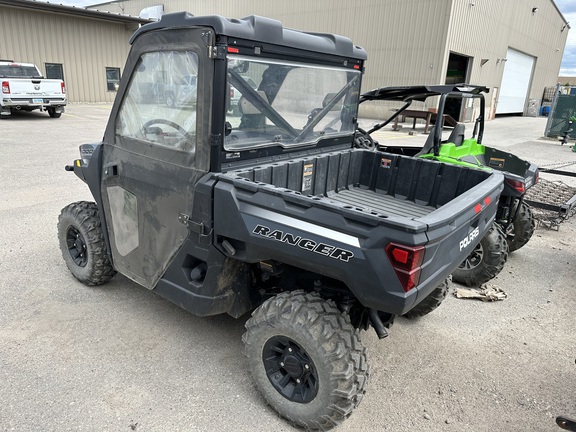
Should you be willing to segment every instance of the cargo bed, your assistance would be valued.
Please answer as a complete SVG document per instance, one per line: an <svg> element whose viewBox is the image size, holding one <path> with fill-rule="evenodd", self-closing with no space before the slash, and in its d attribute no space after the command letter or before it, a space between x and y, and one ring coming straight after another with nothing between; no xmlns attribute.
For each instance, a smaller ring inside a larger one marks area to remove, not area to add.
<svg viewBox="0 0 576 432"><path fill-rule="evenodd" d="M488 171L465 168L389 153L358 150L349 150L287 161L264 164L259 166L233 170L218 176L222 179L233 179L235 187L254 190L262 188L282 194L291 201L311 204L347 213L347 217L373 218L379 223L409 225L418 230L426 229L434 214L457 197L474 189L479 198L491 193L502 178L497 179ZM451 203L452 217L447 217L446 224L469 206L467 200Z"/></svg>
<svg viewBox="0 0 576 432"><path fill-rule="evenodd" d="M335 193L335 191L327 196L334 201L353 206L357 206L390 216L396 216L414 218L424 216L435 210L432 206L421 205L408 201L400 201L391 196L378 194L377 192L356 187L352 188Z"/></svg>

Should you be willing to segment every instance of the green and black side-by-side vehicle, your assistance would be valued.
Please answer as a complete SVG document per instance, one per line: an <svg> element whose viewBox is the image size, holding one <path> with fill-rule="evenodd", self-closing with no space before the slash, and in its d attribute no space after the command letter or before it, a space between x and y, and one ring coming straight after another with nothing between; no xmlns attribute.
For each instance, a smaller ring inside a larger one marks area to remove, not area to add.
<svg viewBox="0 0 576 432"><path fill-rule="evenodd" d="M358 103L366 53L346 38L329 34L306 33L284 28L279 21L253 16L239 20L175 13L140 28L131 39L132 46L102 143L80 145L80 158L67 168L87 183L95 202L79 201L62 209L57 230L64 259L73 276L88 286L102 284L119 272L198 316L228 313L236 318L252 311L243 340L251 374L268 403L286 419L310 429L329 429L347 418L365 395L369 376L366 350L360 341L360 330L372 326L382 339L396 314L414 317L431 312L447 294L447 279L492 226L503 185L503 174L355 147ZM195 90L187 87L187 104L166 105L166 92L179 87L172 84L195 74ZM231 110L231 89L242 94Z"/></svg>
<svg viewBox="0 0 576 432"><path fill-rule="evenodd" d="M386 126L396 119L416 101L423 102L432 97L439 97L437 109L434 115L436 121L423 147L405 146L390 146L382 143L377 146L382 151L411 156L489 171L498 170L505 174L504 189L498 203L498 209L495 224L482 239L472 252L453 273L454 281L470 285L479 285L495 277L504 267L508 254L524 246L530 240L535 228L535 222L530 206L524 202L524 195L529 188L537 183L539 174L537 166L510 153L483 145L485 102L483 93L487 93L489 89L485 87L466 84L455 85L443 85L384 87L362 94L360 103L372 101L394 101L403 103L401 107L389 118L366 131L360 130L359 139L371 146L376 146L371 140L370 135ZM479 100L479 114L475 120L471 136L466 137L464 124L456 122L449 136L443 141L442 132L447 105L455 105L458 113L463 101L470 107L474 99Z"/></svg>

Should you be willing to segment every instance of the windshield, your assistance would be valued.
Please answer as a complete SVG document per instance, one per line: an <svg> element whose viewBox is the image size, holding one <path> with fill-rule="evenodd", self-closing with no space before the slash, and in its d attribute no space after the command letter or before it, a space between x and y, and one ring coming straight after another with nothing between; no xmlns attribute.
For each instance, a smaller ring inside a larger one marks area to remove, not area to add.
<svg viewBox="0 0 576 432"><path fill-rule="evenodd" d="M229 56L228 67L229 100L226 129L225 149L231 151L276 145L288 147L310 144L327 137L349 134L355 130L355 125L361 72L356 70L299 63L257 59L239 56Z"/></svg>
<svg viewBox="0 0 576 432"><path fill-rule="evenodd" d="M7 65L0 65L0 77L11 78L9 77L25 78L40 77L41 75L39 71L33 66L25 66L17 64L11 64Z"/></svg>

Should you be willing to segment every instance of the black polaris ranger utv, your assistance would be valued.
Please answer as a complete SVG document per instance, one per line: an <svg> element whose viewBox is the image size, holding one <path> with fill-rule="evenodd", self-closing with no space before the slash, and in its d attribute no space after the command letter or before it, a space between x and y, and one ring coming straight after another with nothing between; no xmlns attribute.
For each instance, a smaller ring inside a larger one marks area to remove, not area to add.
<svg viewBox="0 0 576 432"><path fill-rule="evenodd" d="M95 202L77 202L62 209L57 230L64 259L75 278L88 285L104 284L118 271L198 316L228 313L236 318L253 311L243 338L252 375L269 404L288 420L311 429L327 429L345 420L364 396L369 376L366 351L360 340L360 330L372 326L382 338L395 315L422 315L434 309L446 295L446 279L491 227L502 188L502 174L357 148L354 144L360 88L366 53L346 38L337 35L306 33L284 28L279 21L253 16L239 20L175 13L139 29L131 39L132 47L102 143L80 145L80 158L67 168L87 183ZM186 87L188 104L166 104L166 92ZM194 74L196 87L173 85Z"/></svg>

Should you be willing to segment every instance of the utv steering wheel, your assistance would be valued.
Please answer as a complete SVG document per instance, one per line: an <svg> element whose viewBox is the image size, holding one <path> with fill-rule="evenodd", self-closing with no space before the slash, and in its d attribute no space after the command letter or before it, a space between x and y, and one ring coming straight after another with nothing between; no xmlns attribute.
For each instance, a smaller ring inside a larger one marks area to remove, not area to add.
<svg viewBox="0 0 576 432"><path fill-rule="evenodd" d="M145 135L154 134L158 135L164 132L160 129L154 130L150 126L157 125L166 125L172 128L177 131L187 140L192 140L192 138L186 130L182 127L176 123L172 121L163 119L152 119L143 124L142 128Z"/></svg>

